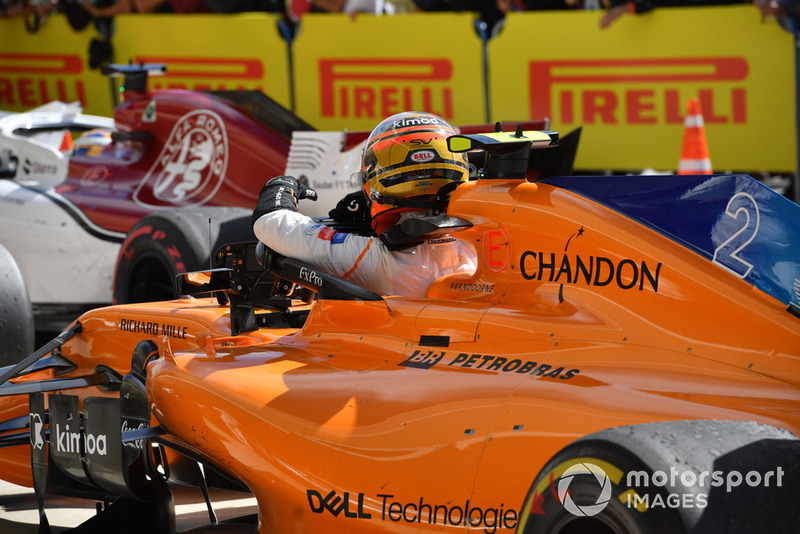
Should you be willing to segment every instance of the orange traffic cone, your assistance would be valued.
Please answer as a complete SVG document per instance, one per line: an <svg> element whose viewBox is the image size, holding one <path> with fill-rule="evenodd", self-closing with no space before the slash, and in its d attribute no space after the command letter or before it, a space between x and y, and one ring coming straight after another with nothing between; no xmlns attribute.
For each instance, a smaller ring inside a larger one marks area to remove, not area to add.
<svg viewBox="0 0 800 534"><path fill-rule="evenodd" d="M704 128L704 122L699 99L695 97L689 100L684 123L684 131L682 149L678 170L678 175L713 174Z"/></svg>
<svg viewBox="0 0 800 534"><path fill-rule="evenodd" d="M69 130L65 130L63 135L62 142L60 147L60 151L64 153L71 151L73 147L73 139L71 134Z"/></svg>

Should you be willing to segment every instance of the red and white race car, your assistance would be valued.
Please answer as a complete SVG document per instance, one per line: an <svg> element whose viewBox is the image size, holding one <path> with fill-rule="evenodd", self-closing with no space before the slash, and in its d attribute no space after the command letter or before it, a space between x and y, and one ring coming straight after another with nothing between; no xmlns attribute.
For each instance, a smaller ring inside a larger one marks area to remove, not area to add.
<svg viewBox="0 0 800 534"><path fill-rule="evenodd" d="M355 174L360 168L361 147L369 132L321 132L259 91L228 91L148 90L147 76L166 73L164 65L118 65L105 68L108 75L123 77L122 102L116 107L113 119L82 114L80 105L55 102L25 113L0 116L0 271L11 273L0 285L0 312L6 348L0 347L0 365L3 352L15 352L13 357L30 352L33 328L58 331L86 309L108 304L160 300L175 297L174 282L176 274L208 266L210 253L222 243L254 239L248 218L263 183L276 175L291 174L321 193L319 201L302 207L311 217L326 217L338 200L361 185ZM547 120L522 122L524 129L547 129ZM486 130L487 125L461 126L463 134Z"/></svg>

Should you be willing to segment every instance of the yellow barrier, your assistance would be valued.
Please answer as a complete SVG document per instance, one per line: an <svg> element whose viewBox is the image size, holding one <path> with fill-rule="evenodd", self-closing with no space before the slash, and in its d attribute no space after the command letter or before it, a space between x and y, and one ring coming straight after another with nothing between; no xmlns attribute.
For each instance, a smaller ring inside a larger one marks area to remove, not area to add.
<svg viewBox="0 0 800 534"><path fill-rule="evenodd" d="M388 115L407 110L431 111L456 124L474 124L485 122L485 97L481 42L474 30L473 15L468 13L420 13L394 16L311 14L304 17L295 45L298 113L309 122L322 129L343 128L369 130Z"/></svg>
<svg viewBox="0 0 800 534"><path fill-rule="evenodd" d="M71 101L81 101L96 114L110 115L112 108L112 99L108 80L96 71L89 69L87 59L90 40L97 35L91 28L77 33L71 28L63 16L50 16L40 31L34 34L27 33L22 19L0 20L0 111L22 111L45 104L53 100Z"/></svg>
<svg viewBox="0 0 800 534"><path fill-rule="evenodd" d="M474 29L472 13L416 13L391 16L320 14L306 15L294 40L288 43L279 35L277 15L260 13L232 15L129 15L116 17L113 41L115 62L140 61L168 63L168 76L151 80L151 88L176 87L195 89L260 89L320 129L369 129L385 116L407 109L430 110L458 124L479 123L489 121L551 118L553 128L563 133L582 125L584 132L576 164L579 169L637 170L649 167L667 171L677 168L686 103L694 95L701 99L713 170L791 172L797 167L792 36L773 21L764 24L753 6L660 9L644 15L623 17L606 30L599 29L600 12L533 12L509 14L501 32L486 45L488 80L484 70L484 46ZM108 80L87 66L89 41L99 35L91 28L75 33L61 16L53 16L37 34L27 34L21 20L0 20L0 110L22 111L54 99L83 101L87 113L111 115L112 101Z"/></svg>
<svg viewBox="0 0 800 534"><path fill-rule="evenodd" d="M291 106L287 43L281 38L278 28L279 15L247 13L224 16L195 14L189 15L177 15L141 14L119 17L113 39L115 62L129 61L167 64L167 76L151 79L151 88L176 88L202 90L258 89L286 107Z"/></svg>
<svg viewBox="0 0 800 534"><path fill-rule="evenodd" d="M763 24L758 10L749 5L718 8L664 8L644 15L623 17L606 30L599 29L600 12L558 13L511 13L497 39L489 43L491 114L498 119L549 116L555 130L567 131L579 125L584 127L576 165L588 169L675 169L679 159L684 117L688 100L697 95L701 101L713 170L789 170L795 169L795 97L792 36L774 22Z"/></svg>

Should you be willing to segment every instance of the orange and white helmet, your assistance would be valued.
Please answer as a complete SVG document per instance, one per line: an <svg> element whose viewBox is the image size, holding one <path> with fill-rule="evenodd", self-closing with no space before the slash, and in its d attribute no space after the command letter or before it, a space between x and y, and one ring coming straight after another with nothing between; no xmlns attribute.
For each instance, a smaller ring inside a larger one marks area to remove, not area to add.
<svg viewBox="0 0 800 534"><path fill-rule="evenodd" d="M441 188L449 183L467 181L469 176L469 167L466 153L451 153L447 146L447 138L458 133L447 121L434 114L410 111L391 116L384 120L372 131L365 144L362 162L361 178L371 203L371 213L374 218L382 212L391 208L419 209L425 207L428 200L434 198Z"/></svg>

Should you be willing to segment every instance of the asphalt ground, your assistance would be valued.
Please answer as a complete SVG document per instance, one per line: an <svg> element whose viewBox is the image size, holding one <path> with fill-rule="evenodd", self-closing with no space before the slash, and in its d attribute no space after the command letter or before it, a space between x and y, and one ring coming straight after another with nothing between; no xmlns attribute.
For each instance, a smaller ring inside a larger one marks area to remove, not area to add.
<svg viewBox="0 0 800 534"><path fill-rule="evenodd" d="M0 534L39 534L39 515L36 498L32 488L18 486L4 481L0 481ZM78 525L96 514L96 501L52 495L47 494L45 501L45 512L53 534L59 534ZM183 486L172 486L176 512L176 525L178 531L198 527L209 523L209 516L206 505L199 490L195 488ZM255 499L248 493L211 488L211 498L217 518L220 521L243 515L256 513Z"/></svg>

